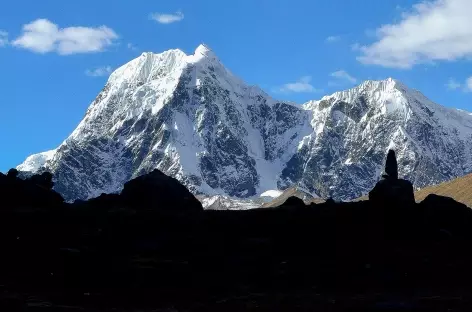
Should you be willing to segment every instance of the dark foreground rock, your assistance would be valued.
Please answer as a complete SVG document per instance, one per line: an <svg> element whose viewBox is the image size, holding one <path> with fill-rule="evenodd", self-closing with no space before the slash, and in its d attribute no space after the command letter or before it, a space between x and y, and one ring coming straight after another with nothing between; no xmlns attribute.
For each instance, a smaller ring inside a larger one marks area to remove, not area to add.
<svg viewBox="0 0 472 312"><path fill-rule="evenodd" d="M298 197L294 196L291 196L284 202L282 206L289 207L305 207L305 204L303 200Z"/></svg>
<svg viewBox="0 0 472 312"><path fill-rule="evenodd" d="M47 173L39 175L35 175L28 179L24 180L17 178L18 172L13 169L9 171L7 175L0 174L0 209L4 208L11 209L35 209L48 208L46 209L62 208L63 202L64 201L61 195L52 190L52 177Z"/></svg>
<svg viewBox="0 0 472 312"><path fill-rule="evenodd" d="M369 194L369 199L377 204L390 205L410 205L415 203L414 190L412 183L406 180L400 179L386 179L380 181L376 184L374 188Z"/></svg>
<svg viewBox="0 0 472 312"><path fill-rule="evenodd" d="M398 207L407 207L412 205L415 203L414 190L412 183L410 181L398 178L398 166L394 150L389 150L386 158L385 173L382 178L369 193L369 199L373 204L386 208L391 207L394 209Z"/></svg>
<svg viewBox="0 0 472 312"><path fill-rule="evenodd" d="M129 184L122 195L103 195L95 199L70 205L61 202L58 208L22 209L22 203L11 209L8 202L0 199L0 307L2 311L210 311L335 311L339 310L384 311L469 311L472 307L472 213L470 209L448 198L431 196L419 204L386 207L374 201L302 205L301 201L290 199L284 206L246 211L204 211L177 188L167 185L163 194L160 187L172 182L156 173L157 180L144 178ZM21 182L1 176L3 187Z"/></svg>
<svg viewBox="0 0 472 312"><path fill-rule="evenodd" d="M126 183L121 194L123 200L128 206L147 207L154 210L159 209L170 209L188 212L199 211L203 209L201 204L189 190L175 179L164 174L160 171L156 169L150 173L139 177Z"/></svg>

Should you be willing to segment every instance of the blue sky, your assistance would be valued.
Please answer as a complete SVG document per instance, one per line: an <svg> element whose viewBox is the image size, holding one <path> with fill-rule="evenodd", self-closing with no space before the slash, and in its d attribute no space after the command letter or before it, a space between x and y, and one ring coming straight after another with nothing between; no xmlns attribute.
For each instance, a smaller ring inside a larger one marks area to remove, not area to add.
<svg viewBox="0 0 472 312"><path fill-rule="evenodd" d="M57 147L73 130L81 120L88 106L104 85L109 72L145 51L160 52L177 47L190 54L201 42L209 45L229 69L248 83L258 85L276 98L302 103L342 89L348 88L363 80L393 77L421 91L435 102L472 111L471 103L472 75L470 59L472 55L472 0L413 1L401 0L248 0L226 1L217 0L131 1L54 1L17 0L3 2L0 17L0 172L20 164L28 155Z"/></svg>

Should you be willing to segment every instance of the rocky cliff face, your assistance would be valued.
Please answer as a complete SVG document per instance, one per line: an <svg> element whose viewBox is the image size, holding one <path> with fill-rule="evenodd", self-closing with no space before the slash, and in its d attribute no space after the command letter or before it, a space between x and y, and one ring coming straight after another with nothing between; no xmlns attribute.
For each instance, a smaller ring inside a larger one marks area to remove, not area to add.
<svg viewBox="0 0 472 312"><path fill-rule="evenodd" d="M311 101L302 107L312 113L311 125L313 132L302 141L297 152L287 164L282 174L280 187L284 187L295 181L324 197L332 196L338 199L351 199L368 192L377 181L383 167L384 158L388 149L394 149L397 153L400 171L400 176L412 181L417 188L436 183L471 172L472 120L469 113L440 106L430 101L419 92L411 89L392 78L382 81L367 81L355 88L324 97L319 101Z"/></svg>
<svg viewBox="0 0 472 312"><path fill-rule="evenodd" d="M397 151L400 173L419 187L434 184L472 171L472 118L469 113L443 107L431 102L420 93L408 88L396 80L368 81L355 88L324 97L319 101L311 101L302 106L273 99L257 87L249 86L229 72L209 48L201 44L191 56L179 50L172 50L159 54L145 53L113 72L106 85L90 106L76 130L55 150L31 156L17 168L22 171L34 172L48 170L55 174L55 189L68 200L92 198L103 193L119 192L126 181L151 171L156 168L177 179L197 195L219 195L242 198L252 198L268 190L283 189L297 185L317 196L346 200L358 197L370 190L378 179L387 149L393 148Z"/></svg>

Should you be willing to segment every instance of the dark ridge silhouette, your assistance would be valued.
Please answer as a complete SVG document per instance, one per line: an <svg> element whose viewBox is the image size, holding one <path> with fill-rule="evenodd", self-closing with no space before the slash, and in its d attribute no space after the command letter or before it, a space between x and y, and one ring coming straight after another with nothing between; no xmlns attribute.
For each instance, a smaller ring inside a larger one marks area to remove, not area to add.
<svg viewBox="0 0 472 312"><path fill-rule="evenodd" d="M156 171L128 182L120 194L103 194L93 199L67 204L52 188L52 176L45 174L21 181L14 172L0 176L0 245L2 249L0 260L0 311L50 310L55 311L306 311L372 311L376 310L387 311L470 311L472 307L472 211L466 206L446 197L431 195L417 205L412 197L411 183L397 178L392 158L387 157L386 176L372 190L369 201L345 203L330 200L325 203L305 205L301 199L290 196L282 206L244 211L204 211L193 195L176 180Z"/></svg>
<svg viewBox="0 0 472 312"><path fill-rule="evenodd" d="M18 178L18 171L15 169L10 169L6 175L0 175L0 192L1 208L6 209L29 209L46 208L53 209L62 208L63 203L64 201L61 195L52 190L53 185L52 176L48 171L41 174L32 176L28 179L25 180Z"/></svg>
<svg viewBox="0 0 472 312"><path fill-rule="evenodd" d="M18 177L18 170L13 168L9 170L7 174L7 177L11 179L14 179Z"/></svg>
<svg viewBox="0 0 472 312"><path fill-rule="evenodd" d="M294 207L305 207L305 204L303 200L298 197L294 196L290 196L283 204L283 206Z"/></svg>
<svg viewBox="0 0 472 312"><path fill-rule="evenodd" d="M203 209L201 203L181 184L175 179L166 175L157 169L147 174L125 183L121 196L128 206L157 208L162 209L170 209L175 213L177 209L180 211L199 211Z"/></svg>

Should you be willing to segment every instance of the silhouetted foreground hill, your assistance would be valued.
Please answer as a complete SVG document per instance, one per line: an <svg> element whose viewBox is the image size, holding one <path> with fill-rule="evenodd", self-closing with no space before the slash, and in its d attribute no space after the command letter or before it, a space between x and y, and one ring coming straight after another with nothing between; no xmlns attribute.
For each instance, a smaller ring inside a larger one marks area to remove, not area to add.
<svg viewBox="0 0 472 312"><path fill-rule="evenodd" d="M313 203L317 204L322 203L326 200L324 200L320 198L314 198L312 195L305 191L296 187L292 187L285 189L279 196L268 202L261 205L261 209L262 208L276 207L281 205L290 197L295 197L299 198L306 203Z"/></svg>
<svg viewBox="0 0 472 312"><path fill-rule="evenodd" d="M417 202L423 201L428 195L433 194L452 198L457 201L466 205L469 207L472 207L472 191L471 187L472 183L472 174L468 174L468 175L435 185L431 186L415 191L414 195ZM367 195L359 198L354 201L358 201L367 200L368 196Z"/></svg>
<svg viewBox="0 0 472 312"><path fill-rule="evenodd" d="M306 206L299 198L290 198L281 207L239 211L203 211L199 202L175 180L156 171L126 184L122 195L104 195L89 201L66 205L58 195L34 179L25 181L0 174L0 311L194 311L288 311L381 310L470 311L472 305L472 210L448 198L431 195L419 204L410 202L409 185L401 180L388 180L379 184L370 201L351 203L328 203Z"/></svg>

